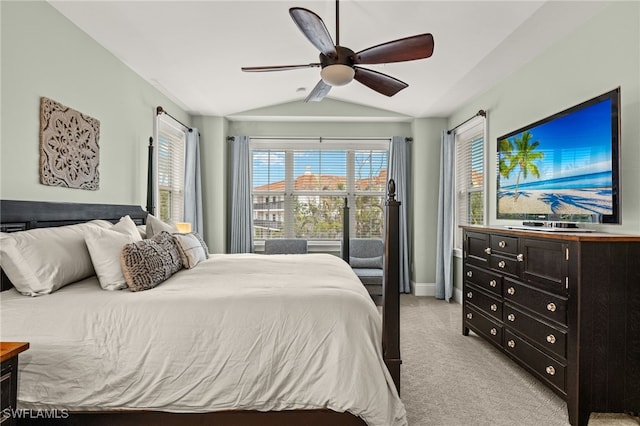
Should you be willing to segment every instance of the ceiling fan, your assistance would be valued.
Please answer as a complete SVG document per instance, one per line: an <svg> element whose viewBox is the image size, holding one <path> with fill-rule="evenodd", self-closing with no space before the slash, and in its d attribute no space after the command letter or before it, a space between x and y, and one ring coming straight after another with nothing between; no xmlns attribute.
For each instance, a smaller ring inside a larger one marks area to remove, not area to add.
<svg viewBox="0 0 640 426"><path fill-rule="evenodd" d="M306 37L320 52L320 62L300 65L267 66L255 67L243 67L241 71L250 72L261 72L278 71L317 67L321 67L321 79L307 97L304 102L320 101L328 94L332 86L339 86L346 85L354 79L364 85L386 96L392 96L409 85L389 75L358 66L362 64L377 64L408 61L427 58L433 54L434 44L433 36L427 33L399 39L381 44L356 52L339 44L339 1L336 0L336 42L335 45L322 19L315 13L305 8L295 7L289 9L289 13L294 22Z"/></svg>

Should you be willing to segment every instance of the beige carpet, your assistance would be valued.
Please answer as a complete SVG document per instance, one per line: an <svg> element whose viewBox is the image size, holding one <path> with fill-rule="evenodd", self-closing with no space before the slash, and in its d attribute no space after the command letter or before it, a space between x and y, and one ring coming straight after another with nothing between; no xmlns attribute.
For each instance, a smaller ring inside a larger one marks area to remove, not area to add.
<svg viewBox="0 0 640 426"><path fill-rule="evenodd" d="M461 305L436 300L431 297L417 297L410 295L401 295L401 342L402 360L401 395L406 407L410 426L482 426L565 426L569 425L566 406L563 400L496 349L473 333L466 337L461 334ZM592 414L589 426L640 426L640 419L624 415Z"/></svg>

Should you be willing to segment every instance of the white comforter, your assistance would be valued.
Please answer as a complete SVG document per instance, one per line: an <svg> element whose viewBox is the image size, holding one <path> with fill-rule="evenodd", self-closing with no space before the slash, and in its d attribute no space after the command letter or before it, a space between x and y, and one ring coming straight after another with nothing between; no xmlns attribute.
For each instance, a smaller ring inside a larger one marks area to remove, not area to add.
<svg viewBox="0 0 640 426"><path fill-rule="evenodd" d="M370 426L406 425L405 411L383 361L381 350L381 317L366 291L346 264L334 256L321 254L264 256L250 255L215 255L192 270L183 270L154 289L136 293L102 291L95 277L73 284L50 295L33 298L19 295L14 289L1 294L1 339L5 341L30 341L30 349L20 355L18 406L25 409L64 408L75 411L125 409L148 409L175 412L205 412L230 409L271 410L328 408L339 412L346 411L363 418Z"/></svg>

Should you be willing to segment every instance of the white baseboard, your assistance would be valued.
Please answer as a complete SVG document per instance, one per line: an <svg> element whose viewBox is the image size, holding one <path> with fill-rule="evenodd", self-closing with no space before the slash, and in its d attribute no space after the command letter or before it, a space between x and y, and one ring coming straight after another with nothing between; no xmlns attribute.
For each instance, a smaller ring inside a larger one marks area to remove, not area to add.
<svg viewBox="0 0 640 426"><path fill-rule="evenodd" d="M435 297L435 283L418 283L411 281L412 294L416 296L426 296ZM462 289L454 288L453 296L453 300L457 303L462 304Z"/></svg>
<svg viewBox="0 0 640 426"><path fill-rule="evenodd" d="M430 296L435 297L435 283L418 283L411 281L412 293L416 296Z"/></svg>
<svg viewBox="0 0 640 426"><path fill-rule="evenodd" d="M459 304L462 304L462 290L458 288L454 288L453 296L453 300Z"/></svg>

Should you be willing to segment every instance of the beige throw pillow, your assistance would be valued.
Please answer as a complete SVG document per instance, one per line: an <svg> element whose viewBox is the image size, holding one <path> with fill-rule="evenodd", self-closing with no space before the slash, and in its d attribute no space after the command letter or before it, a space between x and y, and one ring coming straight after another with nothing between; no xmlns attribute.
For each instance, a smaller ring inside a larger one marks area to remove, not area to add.
<svg viewBox="0 0 640 426"><path fill-rule="evenodd" d="M170 233L170 234L178 232L177 226L171 221L163 221L156 217L148 213L146 221L146 238L148 239L153 237L163 231Z"/></svg>
<svg viewBox="0 0 640 426"><path fill-rule="evenodd" d="M178 233L173 235L180 253L183 265L185 268L190 269L208 258L207 247L201 237L196 233L188 233L182 234Z"/></svg>

